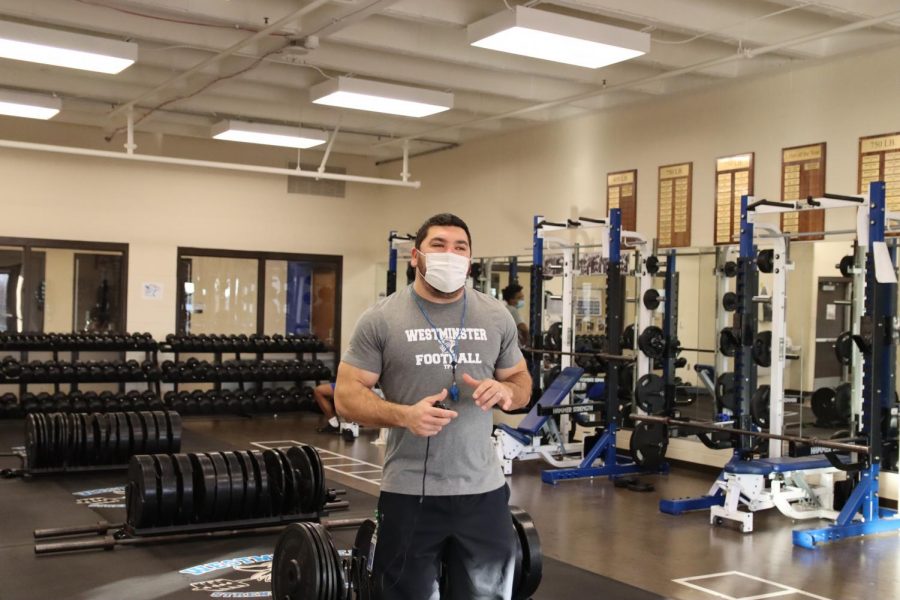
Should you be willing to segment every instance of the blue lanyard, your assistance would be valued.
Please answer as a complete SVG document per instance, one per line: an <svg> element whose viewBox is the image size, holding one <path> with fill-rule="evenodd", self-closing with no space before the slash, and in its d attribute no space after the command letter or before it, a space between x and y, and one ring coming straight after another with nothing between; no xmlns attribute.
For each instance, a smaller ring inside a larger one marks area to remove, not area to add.
<svg viewBox="0 0 900 600"><path fill-rule="evenodd" d="M455 401L459 401L459 389L456 380L456 370L459 353L458 341L465 324L466 311L467 307L467 296L464 288L463 301L463 306L460 324L453 343L452 350L444 340L438 329L431 320L428 315L418 296L413 291L413 297L420 311L425 319L432 329L442 350L451 356L452 383L449 392L451 400Z"/></svg>

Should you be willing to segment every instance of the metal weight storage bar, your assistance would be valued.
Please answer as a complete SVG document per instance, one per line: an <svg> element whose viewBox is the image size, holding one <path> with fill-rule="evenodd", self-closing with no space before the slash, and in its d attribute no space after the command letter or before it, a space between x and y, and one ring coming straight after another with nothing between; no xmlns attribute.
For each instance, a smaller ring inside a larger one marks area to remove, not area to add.
<svg viewBox="0 0 900 600"><path fill-rule="evenodd" d="M126 518L123 524L102 524L34 531L35 539L44 540L52 538L94 535L90 538L35 543L36 554L93 549L110 549L118 544L148 544L200 538L221 530L257 533L265 529L298 521L318 521L331 510L347 508L348 502L336 500L344 491L327 489L322 461L315 448L304 444L281 449L177 454L143 454L130 458L126 487Z"/></svg>

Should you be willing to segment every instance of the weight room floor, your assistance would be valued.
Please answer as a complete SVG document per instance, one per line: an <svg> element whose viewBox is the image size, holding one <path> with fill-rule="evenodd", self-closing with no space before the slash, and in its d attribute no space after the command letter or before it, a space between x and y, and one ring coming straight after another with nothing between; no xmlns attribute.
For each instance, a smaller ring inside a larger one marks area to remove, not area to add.
<svg viewBox="0 0 900 600"><path fill-rule="evenodd" d="M742 534L730 529L709 527L707 511L675 517L658 512L658 499L703 494L716 474L675 464L671 475L642 477L656 486L655 492L642 493L616 488L607 479L567 481L553 487L540 482L541 463L533 461L515 464L511 502L528 510L537 525L545 557L544 577L536 599L571 598L575 593L620 600L747 598L753 597L850 599L891 598L900 596L900 535L893 534L834 544L812 551L796 548L791 543L792 522L774 511L757 513L754 534ZM175 598L232 597L270 589L249 566L182 573L178 571L220 560L271 553L275 536L260 536L57 555L34 556L32 529L87 524L101 520L122 521L123 508L93 508L76 503L74 493L122 484L124 472L20 480L0 480L0 510L3 525L0 540L0 580L4 581L1 598ZM184 423L184 451L239 449L269 442L305 441L322 449L332 486L347 488L350 510L333 513L334 518L371 516L378 488L376 482L384 448L371 444L378 431L364 429L356 442L314 432L320 416L304 413L280 418L258 417L252 419L188 417ZM0 449L22 444L22 421L0 422ZM352 530L334 534L339 546L352 544ZM0 458L0 467L12 466L8 459ZM694 577L686 585L673 580ZM93 495L102 503L102 491ZM106 501L117 499L107 492Z"/></svg>

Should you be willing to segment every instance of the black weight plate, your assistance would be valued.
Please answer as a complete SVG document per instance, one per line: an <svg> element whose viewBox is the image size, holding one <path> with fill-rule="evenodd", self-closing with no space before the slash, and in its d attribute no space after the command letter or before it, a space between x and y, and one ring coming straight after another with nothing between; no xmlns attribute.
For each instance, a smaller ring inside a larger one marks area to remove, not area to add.
<svg viewBox="0 0 900 600"><path fill-rule="evenodd" d="M188 455L193 470L194 514L197 521L202 522L211 522L215 514L216 498L216 471L210 458L203 454L192 454Z"/></svg>
<svg viewBox="0 0 900 600"><path fill-rule="evenodd" d="M156 452L161 453L166 453L170 452L169 447L169 435L168 430L169 426L169 422L164 411L151 411L150 413L155 422L157 430L157 448Z"/></svg>
<svg viewBox="0 0 900 600"><path fill-rule="evenodd" d="M237 451L235 454L241 465L244 477L244 500L241 512L241 518L255 518L258 504L258 472L254 467L253 462L248 451Z"/></svg>
<svg viewBox="0 0 900 600"><path fill-rule="evenodd" d="M46 461L45 457L46 451L46 433L43 422L43 414L35 412L28 415L33 418L35 426L35 432L36 450L34 462L35 462L35 468L43 468Z"/></svg>
<svg viewBox="0 0 900 600"><path fill-rule="evenodd" d="M668 442L668 430L664 424L658 423L640 422L633 431L630 442L630 448L632 459L644 470L657 470L662 464L666 453Z"/></svg>
<svg viewBox="0 0 900 600"><path fill-rule="evenodd" d="M718 345L719 352L728 357L734 357L739 349L741 342L736 329L731 327L725 327L719 332Z"/></svg>
<svg viewBox="0 0 900 600"><path fill-rule="evenodd" d="M297 493L299 485L299 477L294 471L286 454L282 449L275 449L275 451L281 461L285 476L284 500L283 501L281 514L288 515L300 513Z"/></svg>
<svg viewBox="0 0 900 600"><path fill-rule="evenodd" d="M141 411L138 414L144 426L145 453L150 454L158 453L160 449L158 445L158 432L155 418L154 418L152 413L147 411Z"/></svg>
<svg viewBox="0 0 900 600"><path fill-rule="evenodd" d="M311 530L312 524L303 522L291 524L284 529L277 541L273 555L272 570L272 596L279 600L320 600L323 589L321 580L322 566L322 556Z"/></svg>
<svg viewBox="0 0 900 600"><path fill-rule="evenodd" d="M114 413L118 423L118 457L117 464L127 464L131 454L132 441L130 435L130 425L126 412Z"/></svg>
<svg viewBox="0 0 900 600"><path fill-rule="evenodd" d="M323 564L325 565L326 577L326 585L324 598L328 600L340 600L339 594L340 588L340 561L336 554L336 550L329 534L326 529L319 524L313 523L315 525L314 530L318 536L323 552Z"/></svg>
<svg viewBox="0 0 900 600"><path fill-rule="evenodd" d="M353 582L355 585L356 597L360 600L369 600L371 597L371 584L369 572L369 562L371 550L371 541L376 529L376 523L370 519L366 519L357 530L351 555L355 565Z"/></svg>
<svg viewBox="0 0 900 600"><path fill-rule="evenodd" d="M178 484L175 467L169 454L154 454L152 457L156 466L158 477L159 511L157 521L157 525L172 525L175 521L179 507L178 490Z"/></svg>
<svg viewBox="0 0 900 600"><path fill-rule="evenodd" d="M770 406L770 385L760 385L753 394L751 400L750 409L752 421L760 428L765 429L769 428Z"/></svg>
<svg viewBox="0 0 900 600"><path fill-rule="evenodd" d="M311 522L309 531L312 536L320 562L320 570L319 574L320 580L320 592L318 598L321 600L327 600L331 598L331 584L330 561L324 545L318 531L317 524Z"/></svg>
<svg viewBox="0 0 900 600"><path fill-rule="evenodd" d="M835 421L837 416L836 399L836 391L832 388L824 387L816 390L811 397L811 407L818 424L823 425L829 425Z"/></svg>
<svg viewBox="0 0 900 600"><path fill-rule="evenodd" d="M724 408L734 411L736 406L736 396L737 392L736 385L736 378L734 372L727 372L722 374L717 378L716 385L716 395L719 405Z"/></svg>
<svg viewBox="0 0 900 600"><path fill-rule="evenodd" d="M75 447L77 444L77 433L74 426L74 416L70 413L62 413L62 424L64 428L66 441L65 444L65 462L66 466L76 466L77 459L76 458Z"/></svg>
<svg viewBox="0 0 900 600"><path fill-rule="evenodd" d="M84 442L82 450L82 464L87 465L93 465L95 462L97 443L94 425L95 414L80 414L84 430Z"/></svg>
<svg viewBox="0 0 900 600"><path fill-rule="evenodd" d="M144 453L145 443L144 435L145 435L143 424L137 412L127 412L126 416L128 420L128 428L131 442L130 447L131 456Z"/></svg>
<svg viewBox="0 0 900 600"><path fill-rule="evenodd" d="M651 415L658 415L664 413L666 409L666 405L664 392L665 386L663 378L653 373L647 373L638 379L636 391L636 402L638 406L647 413Z"/></svg>
<svg viewBox="0 0 900 600"><path fill-rule="evenodd" d="M25 430L26 465L29 469L33 469L37 467L39 463L37 453L41 443L38 425L36 415L32 414L26 415Z"/></svg>
<svg viewBox="0 0 900 600"><path fill-rule="evenodd" d="M175 467L178 490L178 507L175 522L177 524L185 524L194 522L194 501L193 484L194 478L192 462L189 456L185 454L173 454L172 458Z"/></svg>
<svg viewBox="0 0 900 600"><path fill-rule="evenodd" d="M67 416L64 412L55 414L58 431L58 448L57 453L59 462L58 463L59 466L68 466L70 458L69 450L70 442L70 430L67 421Z"/></svg>
<svg viewBox="0 0 900 600"><path fill-rule="evenodd" d="M285 476L284 467L279 456L275 451L270 449L263 452L264 461L268 477L272 509L270 514L275 515L282 514L285 495Z"/></svg>
<svg viewBox="0 0 900 600"><path fill-rule="evenodd" d="M299 510L303 513L309 513L316 512L318 508L317 495L318 490L316 482L317 473L314 474L312 465L306 452L299 447L295 446L287 449L287 455L291 463L293 469L299 473L297 494L299 499Z"/></svg>
<svg viewBox="0 0 900 600"><path fill-rule="evenodd" d="M834 345L835 356L839 363L844 366L850 366L852 359L853 342L852 337L852 332L846 331L839 335Z"/></svg>
<svg viewBox="0 0 900 600"><path fill-rule="evenodd" d="M109 421L108 416L104 413L94 413L93 420L94 431L96 447L94 464L101 465L110 464L109 441Z"/></svg>
<svg viewBox="0 0 900 600"><path fill-rule="evenodd" d="M269 475L262 452L258 450L250 450L248 453L254 468L254 472L257 477L257 486L258 496L256 512L253 516L258 517L266 517L271 515L272 511L272 499L270 494L269 479Z"/></svg>
<svg viewBox="0 0 900 600"><path fill-rule="evenodd" d="M852 388L850 383L845 382L838 385L835 389L835 420L836 424L846 425L850 423L851 413L851 390ZM884 414L887 409L883 409L883 416Z"/></svg>
<svg viewBox="0 0 900 600"><path fill-rule="evenodd" d="M766 368L771 366L771 355L772 333L771 331L758 332L753 344L751 351L752 357L754 361L758 365Z"/></svg>
<svg viewBox="0 0 900 600"><path fill-rule="evenodd" d="M665 335L660 327L652 325L646 328L638 337L638 347L644 354L651 358L661 358L665 352Z"/></svg>
<svg viewBox="0 0 900 600"><path fill-rule="evenodd" d="M129 464L128 477L128 484L126 488L126 503L127 521L133 528L141 528L150 527L156 524L159 508L158 499L156 467L151 456L145 455L139 455L132 458Z"/></svg>
<svg viewBox="0 0 900 600"><path fill-rule="evenodd" d="M55 415L50 413L43 414L48 442L46 446L47 457L46 462L46 467L54 468L58 466L58 448L57 450L58 440L57 429L55 421Z"/></svg>
<svg viewBox="0 0 900 600"><path fill-rule="evenodd" d="M119 438L118 433L118 424L117 413L104 413L107 424L107 436L106 440L107 458L106 464L119 464L120 462L118 443Z"/></svg>
<svg viewBox="0 0 900 600"><path fill-rule="evenodd" d="M738 306L739 302L738 296L735 292L729 291L724 294L722 298L722 306L724 310L728 312L732 312L736 310Z"/></svg>
<svg viewBox="0 0 900 600"><path fill-rule="evenodd" d="M756 263L759 270L764 273L772 273L774 269L774 249L766 249L759 252L756 258Z"/></svg>
<svg viewBox="0 0 900 600"><path fill-rule="evenodd" d="M175 453L179 453L181 450L182 432L182 422L181 415L175 411L165 411L168 420L169 432L170 434L168 452Z"/></svg>
<svg viewBox="0 0 900 600"><path fill-rule="evenodd" d="M540 540L532 519L526 511L514 506L510 506L512 521L522 553L522 568L521 579L517 588L513 590L513 599L518 600L527 600L536 592L541 582L543 561Z"/></svg>
<svg viewBox="0 0 900 600"><path fill-rule="evenodd" d="M225 460L227 465L230 481L230 500L227 515L227 520L235 520L241 518L244 509L245 483L244 484L245 477L243 468L235 452L219 452Z"/></svg>
<svg viewBox="0 0 900 600"><path fill-rule="evenodd" d="M841 258L838 267L840 272L843 276L848 278L853 276L852 270L855 265L855 261L854 256L848 255Z"/></svg>
<svg viewBox="0 0 900 600"><path fill-rule="evenodd" d="M213 521L224 521L227 517L231 500L231 482L226 460L220 453L208 453L207 455L212 462L215 469L215 505Z"/></svg>
<svg viewBox="0 0 900 600"><path fill-rule="evenodd" d="M327 499L326 497L327 493L324 469L324 465L318 452L315 448L309 445L303 444L301 447L307 455L313 468L313 472L316 477L316 488L317 486L316 497L318 500L315 511L323 510Z"/></svg>

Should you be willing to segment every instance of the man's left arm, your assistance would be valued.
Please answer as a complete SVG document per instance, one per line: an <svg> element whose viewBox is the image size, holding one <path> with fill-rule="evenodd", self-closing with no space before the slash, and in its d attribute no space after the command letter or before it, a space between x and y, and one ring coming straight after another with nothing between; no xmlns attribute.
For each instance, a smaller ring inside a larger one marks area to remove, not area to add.
<svg viewBox="0 0 900 600"><path fill-rule="evenodd" d="M513 367L495 370L494 379L487 379L477 380L467 374L463 374L463 382L474 388L473 397L477 405L486 411L495 405L506 411L512 410L526 406L529 402L531 397L532 381L524 359L520 359Z"/></svg>

